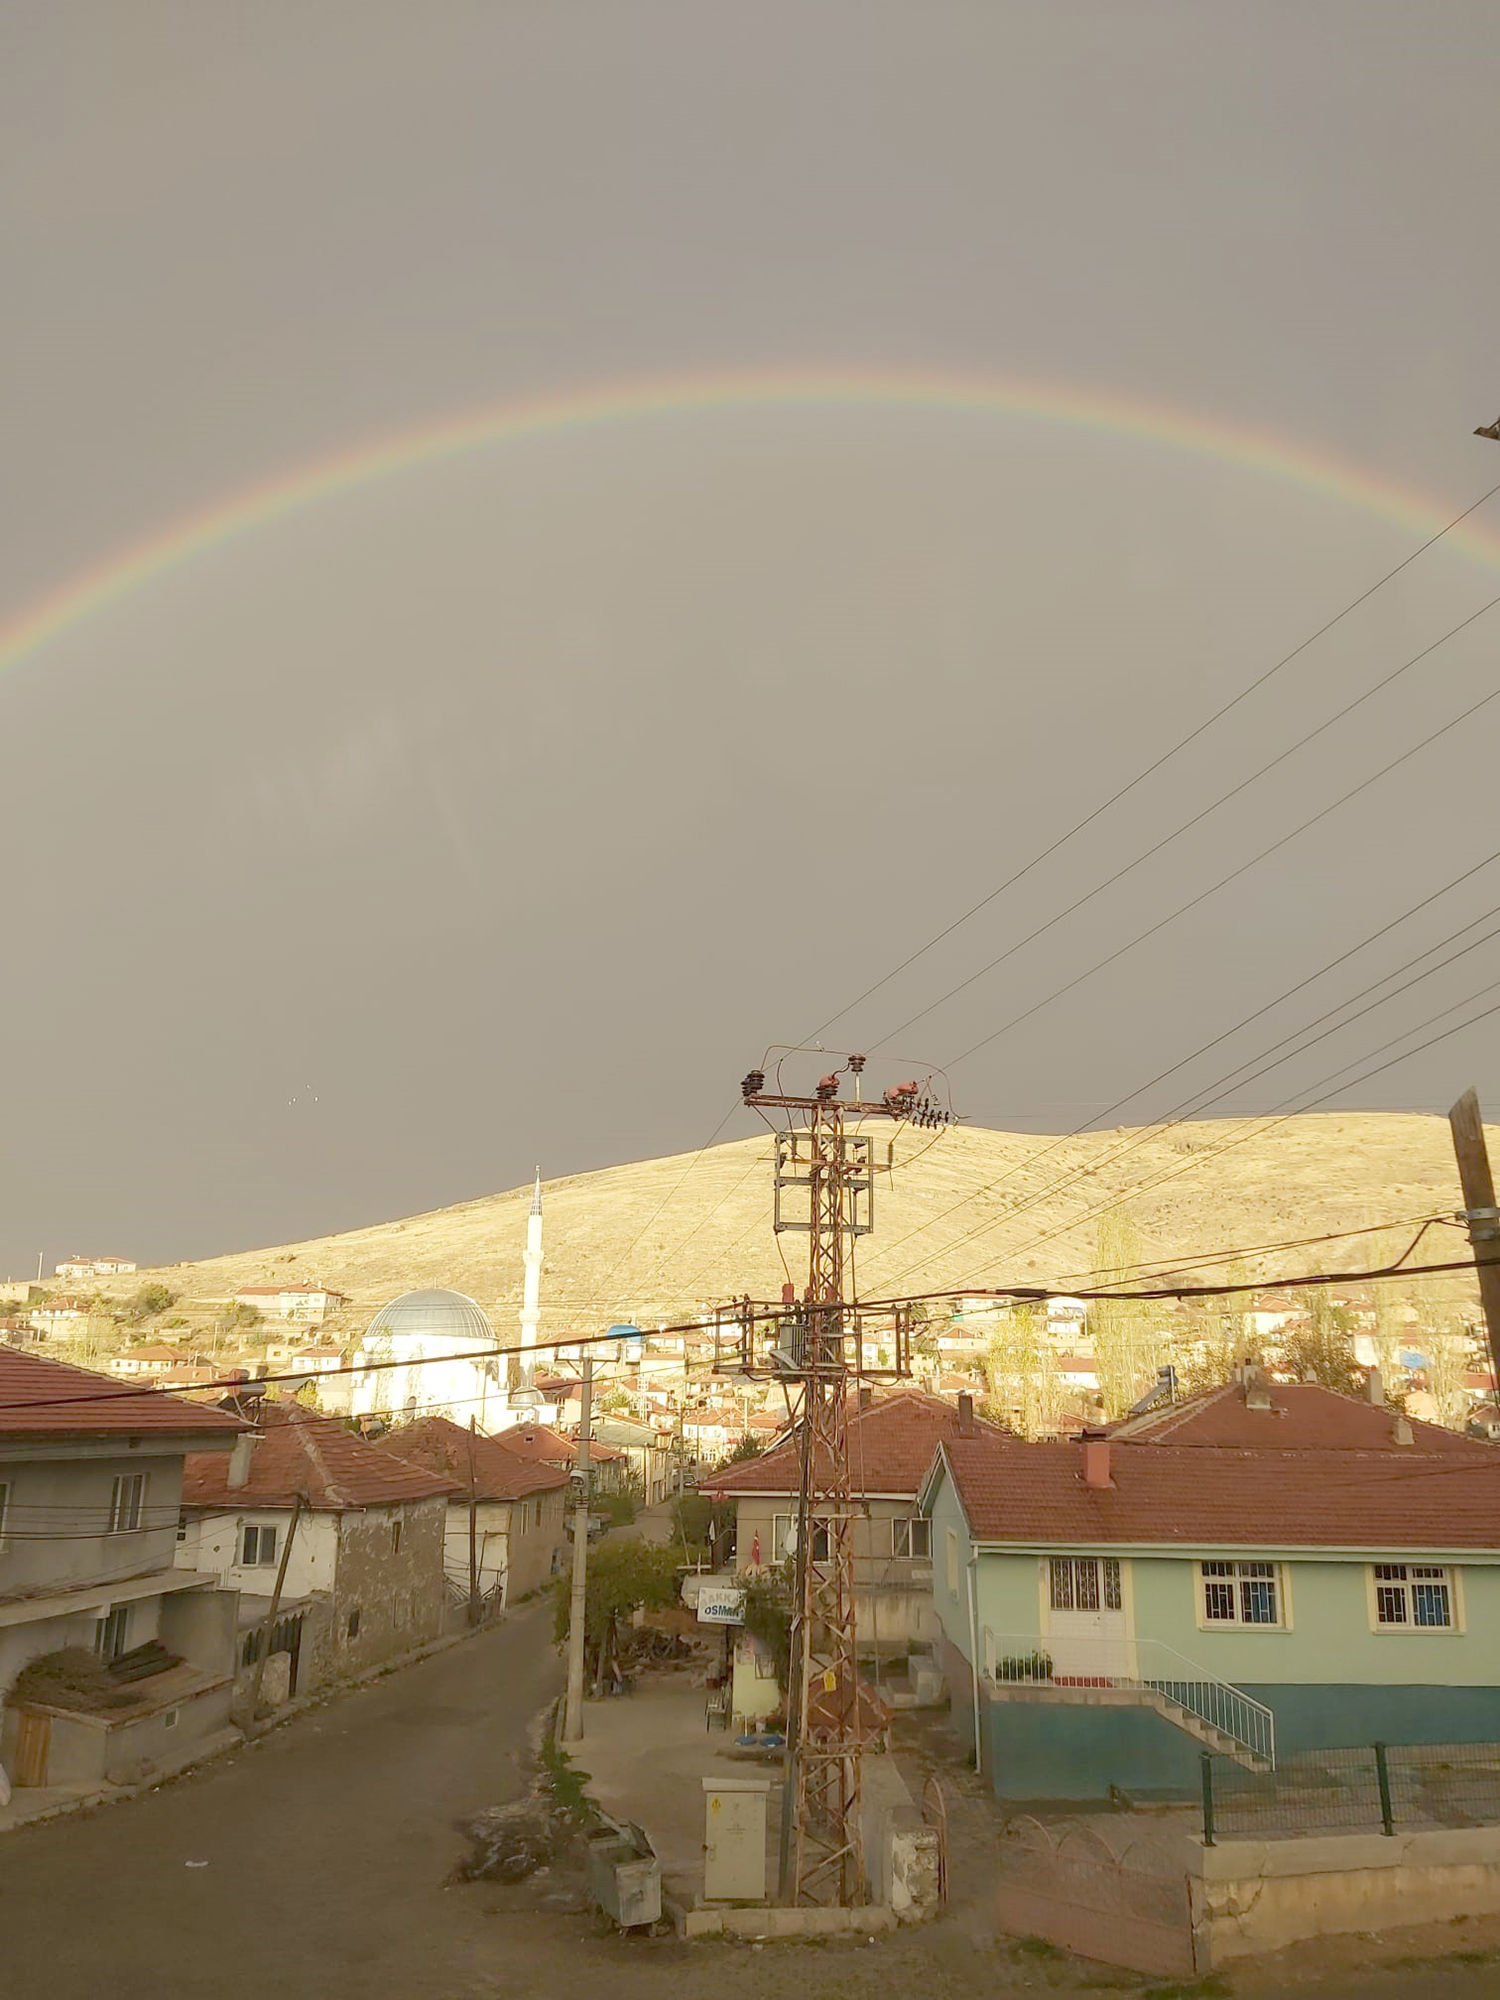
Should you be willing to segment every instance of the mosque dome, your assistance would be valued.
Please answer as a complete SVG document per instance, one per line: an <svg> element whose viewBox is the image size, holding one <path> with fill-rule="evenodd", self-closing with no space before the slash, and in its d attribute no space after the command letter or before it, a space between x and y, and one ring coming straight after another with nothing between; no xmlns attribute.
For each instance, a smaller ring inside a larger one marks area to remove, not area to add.
<svg viewBox="0 0 1500 2000"><path fill-rule="evenodd" d="M365 1341L394 1336L438 1336L472 1346L496 1340L495 1332L482 1308L472 1298L454 1291L442 1289L421 1289L404 1294L380 1309L366 1330Z"/></svg>

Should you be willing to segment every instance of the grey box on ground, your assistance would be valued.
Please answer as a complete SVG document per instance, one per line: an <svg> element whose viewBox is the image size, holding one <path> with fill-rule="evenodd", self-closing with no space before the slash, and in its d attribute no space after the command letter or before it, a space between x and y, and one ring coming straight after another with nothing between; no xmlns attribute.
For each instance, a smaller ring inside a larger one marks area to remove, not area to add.
<svg viewBox="0 0 1500 2000"><path fill-rule="evenodd" d="M591 1894L599 1907L624 1929L654 1924L661 1917L661 1880L659 1863L642 1829L632 1824L611 1825L588 1837L588 1876Z"/></svg>

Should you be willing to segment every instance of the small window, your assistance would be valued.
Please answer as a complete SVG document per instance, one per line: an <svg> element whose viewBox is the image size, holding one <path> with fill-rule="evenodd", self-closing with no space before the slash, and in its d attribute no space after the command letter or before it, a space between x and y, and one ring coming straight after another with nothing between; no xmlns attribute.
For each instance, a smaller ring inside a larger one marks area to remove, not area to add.
<svg viewBox="0 0 1500 2000"><path fill-rule="evenodd" d="M1452 1580L1448 1568L1439 1565L1377 1564L1373 1566L1376 1623L1380 1628L1452 1629L1454 1624Z"/></svg>
<svg viewBox="0 0 1500 2000"><path fill-rule="evenodd" d="M184 1511L180 1511L177 1524L176 1539L179 1544L185 1542L187 1538L187 1517Z"/></svg>
<svg viewBox="0 0 1500 2000"><path fill-rule="evenodd" d="M403 1522L399 1515L391 1521L391 1551L393 1555L399 1554L401 1546Z"/></svg>
<svg viewBox="0 0 1500 2000"><path fill-rule="evenodd" d="M535 1527L540 1528L542 1521L542 1503L540 1499L535 1504Z"/></svg>
<svg viewBox="0 0 1500 2000"><path fill-rule="evenodd" d="M271 1566L276 1562L277 1529L273 1527L246 1526L243 1531L242 1566Z"/></svg>
<svg viewBox="0 0 1500 2000"><path fill-rule="evenodd" d="M130 1610L129 1605L120 1605L111 1610L105 1617L96 1621L95 1628L94 1650L97 1656L107 1662L116 1659L127 1650Z"/></svg>
<svg viewBox="0 0 1500 2000"><path fill-rule="evenodd" d="M946 1581L949 1594L957 1598L959 1587L959 1556L958 1535L956 1529L950 1528L946 1531Z"/></svg>
<svg viewBox="0 0 1500 2000"><path fill-rule="evenodd" d="M361 1613L360 1608L356 1607L349 1612L346 1627L346 1637L351 1640L358 1636L360 1628Z"/></svg>
<svg viewBox="0 0 1500 2000"><path fill-rule="evenodd" d="M0 1547L4 1547L5 1539L6 1519L10 1495L10 1488L8 1483L0 1482Z"/></svg>
<svg viewBox="0 0 1500 2000"><path fill-rule="evenodd" d="M1204 1561L1199 1565L1204 1623L1215 1626L1276 1627L1283 1623L1281 1582L1277 1563L1261 1561Z"/></svg>
<svg viewBox="0 0 1500 2000"><path fill-rule="evenodd" d="M930 1559L930 1522L921 1516L907 1519L892 1519L892 1556L917 1559Z"/></svg>
<svg viewBox="0 0 1500 2000"><path fill-rule="evenodd" d="M136 1531L141 1528L145 1485L145 1473L117 1476L113 1483L107 1532L111 1534Z"/></svg>
<svg viewBox="0 0 1500 2000"><path fill-rule="evenodd" d="M175 1729L178 1725L181 1710L174 1708L165 1712L162 1717L162 1726L164 1730Z"/></svg>

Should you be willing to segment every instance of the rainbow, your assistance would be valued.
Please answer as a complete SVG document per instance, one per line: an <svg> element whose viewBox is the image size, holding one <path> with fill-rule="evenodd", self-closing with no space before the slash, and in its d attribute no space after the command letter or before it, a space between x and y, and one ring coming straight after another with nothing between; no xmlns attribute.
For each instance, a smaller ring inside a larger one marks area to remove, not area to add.
<svg viewBox="0 0 1500 2000"><path fill-rule="evenodd" d="M714 372L596 385L491 405L337 450L224 497L73 574L0 625L0 671L21 665L57 639L209 551L372 483L507 443L572 429L624 425L681 414L800 408L879 408L1019 419L1099 433L1260 473L1392 521L1423 537L1436 533L1453 513L1432 495L1354 462L1319 452L1271 432L1210 420L1183 410L1059 384L1010 377L879 369L785 369ZM1448 539L1457 550L1484 564L1500 566L1500 534L1467 520Z"/></svg>

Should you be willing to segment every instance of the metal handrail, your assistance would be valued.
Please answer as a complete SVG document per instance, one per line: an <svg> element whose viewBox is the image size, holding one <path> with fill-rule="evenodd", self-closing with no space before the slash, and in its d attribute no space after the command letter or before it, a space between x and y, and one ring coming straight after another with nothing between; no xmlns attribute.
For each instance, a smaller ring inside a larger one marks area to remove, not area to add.
<svg viewBox="0 0 1500 2000"><path fill-rule="evenodd" d="M1275 1720L1273 1710L1242 1690L1212 1674L1164 1642L1150 1638L1131 1640L1122 1636L1106 1644L1095 1661L1085 1663L1085 1672L1057 1675L1047 1636L1036 1634L997 1634L985 1627L986 1675L997 1684L1064 1685L1106 1685L1155 1693L1235 1742L1245 1751L1275 1767ZM1136 1672L1126 1671L1126 1661L1134 1652Z"/></svg>

